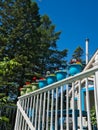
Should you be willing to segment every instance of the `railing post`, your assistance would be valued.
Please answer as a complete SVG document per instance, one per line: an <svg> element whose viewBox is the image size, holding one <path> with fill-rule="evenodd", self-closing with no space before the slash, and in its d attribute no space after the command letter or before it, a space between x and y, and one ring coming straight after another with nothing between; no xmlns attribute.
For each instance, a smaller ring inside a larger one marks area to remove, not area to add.
<svg viewBox="0 0 98 130"><path fill-rule="evenodd" d="M97 130L98 128L98 71L96 72L95 73L95 77L94 82L95 80L94 85L94 89L95 103L96 114L97 124ZM96 68L98 68L98 53L95 57L95 63L93 63L93 66Z"/></svg>

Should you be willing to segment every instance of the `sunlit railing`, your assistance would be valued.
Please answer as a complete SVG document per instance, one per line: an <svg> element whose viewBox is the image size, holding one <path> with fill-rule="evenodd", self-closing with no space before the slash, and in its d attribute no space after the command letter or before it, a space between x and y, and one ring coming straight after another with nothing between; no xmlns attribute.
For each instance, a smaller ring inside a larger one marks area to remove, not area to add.
<svg viewBox="0 0 98 130"><path fill-rule="evenodd" d="M20 97L17 103L17 113L16 118L15 129L13 130L79 130L77 129L83 130L85 126L85 129L92 130L92 122L90 114L91 112L91 108L90 104L92 104L92 101L95 106L96 115L97 116L93 117L97 119L95 127L96 130L98 129L98 80L98 67L96 66L84 72L82 72L74 76L72 76L52 84L47 86L46 87ZM91 97L89 89L89 79L91 76L93 89L94 100L91 100ZM85 90L85 103L85 109L82 109L82 103L83 98L81 95L81 91L84 86Z"/></svg>

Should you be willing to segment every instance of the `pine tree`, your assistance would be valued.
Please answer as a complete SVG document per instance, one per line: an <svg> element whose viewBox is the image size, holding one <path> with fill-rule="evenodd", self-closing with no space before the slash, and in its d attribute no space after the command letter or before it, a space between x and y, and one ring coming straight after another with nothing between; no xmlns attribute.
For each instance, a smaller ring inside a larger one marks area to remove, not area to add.
<svg viewBox="0 0 98 130"><path fill-rule="evenodd" d="M84 53L83 49L79 46L74 50L74 52L72 56L73 59L77 59L78 60L82 63L84 69L85 65L85 60L83 60L83 53Z"/></svg>
<svg viewBox="0 0 98 130"><path fill-rule="evenodd" d="M6 0L1 0L3 1L0 1L0 48L0 61L4 61L2 60L6 57L8 57L9 61L12 60L16 60L14 61L18 63L22 66L13 71L13 76L12 81L18 82L20 85L25 83L24 82L27 80L31 80L32 76L36 73L41 74L45 73L48 70L53 70L58 67L62 66L62 63L66 63L65 57L67 53L66 49L62 51L57 50L57 47L56 42L59 38L61 32L57 32L55 31L55 27L52 23L47 15L41 16L39 13L39 9L36 3L31 1L32 0L13 0L15 1L10 0L4 1ZM17 70L17 75L16 73Z"/></svg>

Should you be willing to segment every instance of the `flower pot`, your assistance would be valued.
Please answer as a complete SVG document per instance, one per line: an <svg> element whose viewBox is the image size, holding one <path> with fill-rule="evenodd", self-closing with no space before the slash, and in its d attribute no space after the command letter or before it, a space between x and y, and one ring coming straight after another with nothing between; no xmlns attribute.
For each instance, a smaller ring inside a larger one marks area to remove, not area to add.
<svg viewBox="0 0 98 130"><path fill-rule="evenodd" d="M67 72L64 70L58 70L60 71L55 71L57 81L61 80L65 78L66 78Z"/></svg>
<svg viewBox="0 0 98 130"><path fill-rule="evenodd" d="M26 88L26 93L32 92L38 89L38 83L31 83L33 84L24 85L24 88Z"/></svg>
<svg viewBox="0 0 98 130"><path fill-rule="evenodd" d="M38 83L33 83L31 84L32 86L31 85L32 91L38 90L36 89L40 88L38 87Z"/></svg>
<svg viewBox="0 0 98 130"><path fill-rule="evenodd" d="M46 86L47 84L47 83L46 79L43 79L39 80L39 88L42 88Z"/></svg>
<svg viewBox="0 0 98 130"><path fill-rule="evenodd" d="M32 88L27 88L26 91L26 93L32 92Z"/></svg>
<svg viewBox="0 0 98 130"><path fill-rule="evenodd" d="M21 96L25 94L26 94L26 88L21 88L20 94Z"/></svg>
<svg viewBox="0 0 98 130"><path fill-rule="evenodd" d="M54 75L50 75L46 77L47 83L48 85L53 83L56 82L56 76Z"/></svg>
<svg viewBox="0 0 98 130"><path fill-rule="evenodd" d="M70 64L68 68L69 72L69 75L73 76L74 75L82 71L82 65L80 64L71 64L71 66Z"/></svg>

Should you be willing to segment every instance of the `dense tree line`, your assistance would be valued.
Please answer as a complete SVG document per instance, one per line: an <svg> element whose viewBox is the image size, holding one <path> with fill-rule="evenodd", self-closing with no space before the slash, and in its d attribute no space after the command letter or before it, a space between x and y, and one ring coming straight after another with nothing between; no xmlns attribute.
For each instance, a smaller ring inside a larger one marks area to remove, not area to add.
<svg viewBox="0 0 98 130"><path fill-rule="evenodd" d="M26 81L31 80L32 80L32 77L36 75L36 76L40 77L45 75L46 71L54 72L56 68L66 68L67 64L65 59L67 55L67 49L62 50L58 50L57 44L57 40L59 39L61 33L60 31L56 32L56 26L55 26L47 15L40 15L38 5L30 0L1 0L0 3L0 86L6 86L13 91L14 86L22 86ZM72 58L81 58L83 51L81 47L77 47L72 56Z"/></svg>
<svg viewBox="0 0 98 130"><path fill-rule="evenodd" d="M18 83L20 85L24 84L24 82L31 79L33 75L38 74L43 75L48 70L53 71L57 68L66 66L66 62L65 58L67 54L67 50L65 49L61 51L58 50L56 42L59 38L61 32L56 32L55 29L56 28L54 24L52 24L52 22L47 15L43 15L43 16L39 14L39 9L36 3L31 1L32 0L1 0L0 3L0 58L1 64L3 63L7 64L6 67L7 67L2 73L2 69L1 69L0 76L0 85L4 84L8 84L14 82ZM1 68L3 68L2 64ZM15 67L11 66L15 65Z"/></svg>

